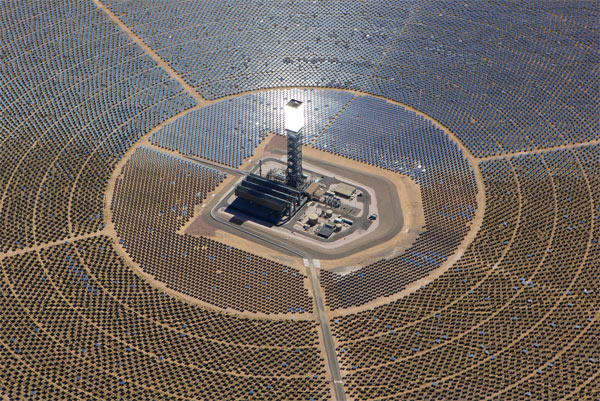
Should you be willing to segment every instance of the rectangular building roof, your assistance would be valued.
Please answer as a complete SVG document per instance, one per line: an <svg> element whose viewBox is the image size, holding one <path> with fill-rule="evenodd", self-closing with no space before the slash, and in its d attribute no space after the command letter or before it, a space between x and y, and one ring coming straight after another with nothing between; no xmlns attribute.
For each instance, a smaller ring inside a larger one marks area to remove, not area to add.
<svg viewBox="0 0 600 401"><path fill-rule="evenodd" d="M312 182L307 188L305 192L309 194L309 195L313 195L314 192L318 189L319 189L319 183L315 182Z"/></svg>
<svg viewBox="0 0 600 401"><path fill-rule="evenodd" d="M328 238L331 236L334 231L334 226L324 225L317 230L317 234L323 237Z"/></svg>
<svg viewBox="0 0 600 401"><path fill-rule="evenodd" d="M356 187L345 183L339 183L335 188L334 190L335 194L347 198L351 197L351 196L356 189Z"/></svg>

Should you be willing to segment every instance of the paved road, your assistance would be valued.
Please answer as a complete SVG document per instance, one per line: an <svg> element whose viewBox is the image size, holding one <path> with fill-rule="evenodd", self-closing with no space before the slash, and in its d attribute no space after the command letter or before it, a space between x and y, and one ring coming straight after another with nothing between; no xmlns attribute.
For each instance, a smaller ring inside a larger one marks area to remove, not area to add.
<svg viewBox="0 0 600 401"><path fill-rule="evenodd" d="M313 291L320 325L321 329L330 370L333 381L336 399L338 401L346 401L342 380L332 335L330 330L329 321L325 312L324 304L315 268L313 267L309 267L310 273L309 277L313 287Z"/></svg>
<svg viewBox="0 0 600 401"><path fill-rule="evenodd" d="M335 395L337 401L346 401L342 380L336 353L328 319L326 314L321 290L314 266L308 267L309 273L309 277L313 290L316 307L316 312L319 320L329 367L334 385ZM311 257L300 249L296 249L288 243L281 243L272 239L263 237L255 233L237 225L233 224L222 218L215 213L215 208L213 208L210 213L211 218L218 222L234 229L278 247L290 253L310 261Z"/></svg>
<svg viewBox="0 0 600 401"><path fill-rule="evenodd" d="M313 164L318 174L320 170L330 170L332 175L341 176L351 181L366 183L372 192L378 194L377 202L379 209L375 211L379 214L377 225L374 230L368 231L369 223L364 215L354 219L354 223L347 237L348 244L337 244L332 247L331 242L339 240L323 241L319 247L307 240L303 233L289 237L288 249L293 241L293 249L297 251L293 255L302 254L311 255L306 259L332 260L345 258L364 251L362 260L371 263L384 257L372 258L368 255L372 247L389 241L398 235L404 224L404 213L411 212L410 209L403 210L398 197L395 185L386 178L352 170L345 170L327 162L308 157L303 158ZM256 172L257 166L253 164L252 169L244 170L223 166L197 157L185 156L187 159L232 173L235 177L245 175L253 171ZM411 235L405 235L396 239L396 244L387 246L409 246L421 231L421 227L412 227ZM264 231L259 238L264 239L268 246L275 244L282 235L282 231L274 231L270 233ZM216 208L227 206L229 196L233 192L233 188L224 191ZM281 161L273 156L262 160L272 161ZM365 229L365 235L357 236L356 231ZM367 204L371 198L371 194L366 194ZM225 231L231 232L229 225ZM276 250L282 247L276 244ZM355 265L356 261L349 264ZM274 241L266 241L267 238Z"/></svg>

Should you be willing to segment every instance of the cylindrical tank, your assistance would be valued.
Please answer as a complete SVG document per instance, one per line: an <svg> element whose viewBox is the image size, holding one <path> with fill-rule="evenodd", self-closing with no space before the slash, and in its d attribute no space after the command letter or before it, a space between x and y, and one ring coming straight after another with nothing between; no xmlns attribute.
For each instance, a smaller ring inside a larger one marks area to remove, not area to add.
<svg viewBox="0 0 600 401"><path fill-rule="evenodd" d="M310 225L314 225L317 224L318 220L318 215L315 213L311 213L308 217L308 222Z"/></svg>
<svg viewBox="0 0 600 401"><path fill-rule="evenodd" d="M325 213L325 215L328 219L329 218L332 216L332 211L331 209L327 209Z"/></svg>
<svg viewBox="0 0 600 401"><path fill-rule="evenodd" d="M340 223L336 223L335 226L335 231L339 231L338 232L342 229L342 224Z"/></svg>

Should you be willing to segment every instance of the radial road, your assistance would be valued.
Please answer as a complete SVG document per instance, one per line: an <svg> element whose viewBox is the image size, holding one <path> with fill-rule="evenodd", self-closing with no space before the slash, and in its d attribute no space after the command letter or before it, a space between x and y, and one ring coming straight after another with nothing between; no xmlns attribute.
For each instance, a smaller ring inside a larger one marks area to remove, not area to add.
<svg viewBox="0 0 600 401"><path fill-rule="evenodd" d="M220 223L234 229L278 247L311 262L308 268L309 272L309 279L312 285L316 307L316 311L319 321L322 333L324 345L327 356L328 363L334 386L336 401L346 401L341 374L329 323L325 309L324 303L316 272L309 255L300 250L294 248L288 244L283 244L269 238L265 238L256 233L231 223L215 214L215 208L213 208L210 213L211 218Z"/></svg>

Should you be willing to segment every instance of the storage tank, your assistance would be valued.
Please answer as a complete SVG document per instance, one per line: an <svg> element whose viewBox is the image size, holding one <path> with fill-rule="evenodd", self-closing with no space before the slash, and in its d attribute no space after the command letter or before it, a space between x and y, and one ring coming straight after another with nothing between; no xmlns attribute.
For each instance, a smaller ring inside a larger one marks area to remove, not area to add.
<svg viewBox="0 0 600 401"><path fill-rule="evenodd" d="M318 220L318 215L315 213L311 213L308 217L308 222L311 226L317 224Z"/></svg>
<svg viewBox="0 0 600 401"><path fill-rule="evenodd" d="M325 215L328 219L329 218L332 216L332 211L331 209L327 209L325 213Z"/></svg>

